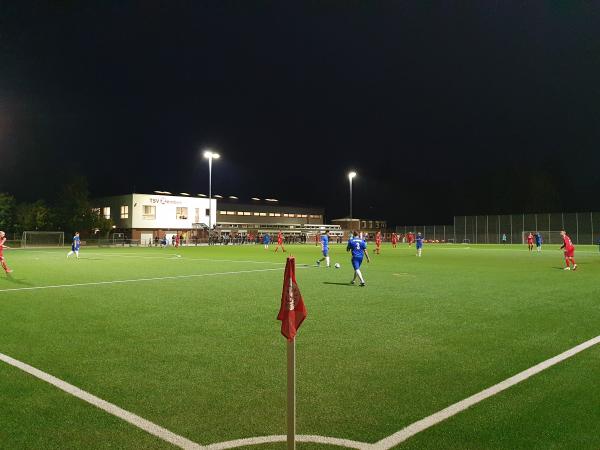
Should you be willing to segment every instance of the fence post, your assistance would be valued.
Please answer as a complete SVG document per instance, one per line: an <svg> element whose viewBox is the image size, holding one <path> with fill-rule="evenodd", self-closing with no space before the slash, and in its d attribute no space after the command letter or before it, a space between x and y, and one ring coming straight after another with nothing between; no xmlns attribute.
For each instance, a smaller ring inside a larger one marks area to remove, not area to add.
<svg viewBox="0 0 600 450"><path fill-rule="evenodd" d="M511 244L513 243L513 216L514 215L510 214L510 228Z"/></svg>
<svg viewBox="0 0 600 450"><path fill-rule="evenodd" d="M591 244L594 245L594 235L593 218L593 214L594 213L590 212L591 230Z"/></svg>
<svg viewBox="0 0 600 450"><path fill-rule="evenodd" d="M579 227L578 218L578 214L577 212L575 213L576 217L576 243L579 244L578 233Z"/></svg>

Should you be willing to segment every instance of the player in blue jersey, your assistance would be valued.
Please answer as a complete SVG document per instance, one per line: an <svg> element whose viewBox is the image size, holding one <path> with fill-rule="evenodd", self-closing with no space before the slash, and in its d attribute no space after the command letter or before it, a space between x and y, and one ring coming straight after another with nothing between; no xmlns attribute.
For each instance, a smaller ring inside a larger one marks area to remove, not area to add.
<svg viewBox="0 0 600 450"><path fill-rule="evenodd" d="M76 232L72 240L72 246L71 251L67 254L67 258L68 258L74 254L75 254L77 259L79 259L80 239L79 232Z"/></svg>
<svg viewBox="0 0 600 450"><path fill-rule="evenodd" d="M418 232L416 238L416 242L417 256L420 257L421 257L422 254L423 242L424 239L420 232Z"/></svg>
<svg viewBox="0 0 600 450"><path fill-rule="evenodd" d="M320 259L316 261L317 266L320 266L320 263L325 260L326 262L326 267L330 268L330 258L328 253L329 251L329 230L326 230L324 234L321 237L321 241L322 253L323 257Z"/></svg>
<svg viewBox="0 0 600 450"><path fill-rule="evenodd" d="M536 247L538 252L541 252L542 248L543 238L540 232L538 230L535 235L535 239Z"/></svg>
<svg viewBox="0 0 600 450"><path fill-rule="evenodd" d="M365 286L365 282L360 269L364 257L366 257L368 263L370 260L367 250L367 244L363 239L359 238L359 234L357 231L353 231L353 237L350 238L347 245L347 251L352 253L352 257L351 262L354 269L354 277L350 284L355 283L357 276L360 280L360 285L361 287Z"/></svg>
<svg viewBox="0 0 600 450"><path fill-rule="evenodd" d="M271 239L269 233L265 233L263 237L263 242L265 250L268 250Z"/></svg>

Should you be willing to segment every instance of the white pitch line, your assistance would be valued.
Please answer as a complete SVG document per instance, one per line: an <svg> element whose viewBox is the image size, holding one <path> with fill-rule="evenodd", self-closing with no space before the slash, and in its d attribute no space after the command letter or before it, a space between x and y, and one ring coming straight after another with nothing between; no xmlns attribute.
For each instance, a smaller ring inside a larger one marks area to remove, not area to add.
<svg viewBox="0 0 600 450"><path fill-rule="evenodd" d="M175 254L159 256L135 255L125 255L113 253L89 252L84 252L81 257L82 259L86 259L86 256L104 256L124 258L146 259L175 260L198 261L223 262L245 263L258 264L280 265L284 267L285 263L265 261L245 260L216 259L206 258L192 258ZM55 255L64 258L63 253L52 252L48 251L31 251L31 253L42 253Z"/></svg>
<svg viewBox="0 0 600 450"><path fill-rule="evenodd" d="M287 442L287 435L273 435L271 436L266 436L241 439L212 444L203 447L207 450L225 450L245 446L258 445L270 443ZM354 449L365 450L369 449L372 444L365 443L351 440L323 436L309 435L296 435L296 442L308 442L321 444L332 445Z"/></svg>
<svg viewBox="0 0 600 450"><path fill-rule="evenodd" d="M121 419L163 440L183 449L190 450L197 450L202 449L202 446L186 438L176 434L158 425L95 396L79 388L31 366L1 353L0 354L0 360L23 371L64 391Z"/></svg>
<svg viewBox="0 0 600 450"><path fill-rule="evenodd" d="M436 413L418 421L412 424L392 435L379 441L372 445L372 450L387 450L405 441L416 434L441 422L461 412L478 403L503 391L579 353L580 352L600 343L600 336L597 336L558 355L542 362L511 377L474 395L456 403Z"/></svg>
<svg viewBox="0 0 600 450"><path fill-rule="evenodd" d="M4 292L27 291L73 287L116 284L132 283L137 282L151 281L166 280L192 278L196 278L214 276L253 273L275 271L280 271L282 268L270 268L266 269L260 269L240 271L221 272L200 274L182 275L157 277L120 280L79 283L56 285L52 285L28 287L3 289L0 289L0 293ZM309 266L296 266L299 268L306 268Z"/></svg>

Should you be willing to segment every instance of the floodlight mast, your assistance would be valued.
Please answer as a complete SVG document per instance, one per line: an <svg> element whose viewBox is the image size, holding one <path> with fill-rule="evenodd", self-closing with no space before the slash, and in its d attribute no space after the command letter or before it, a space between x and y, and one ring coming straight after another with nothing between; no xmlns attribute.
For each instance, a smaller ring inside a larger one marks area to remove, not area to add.
<svg viewBox="0 0 600 450"><path fill-rule="evenodd" d="M353 180L357 175L356 171L352 171L348 173L349 185L349 218L352 219L353 217Z"/></svg>
<svg viewBox="0 0 600 450"><path fill-rule="evenodd" d="M208 159L209 167L209 234L212 229L212 163L213 159L220 159L220 155L217 153L210 150L205 150L203 154L204 158Z"/></svg>

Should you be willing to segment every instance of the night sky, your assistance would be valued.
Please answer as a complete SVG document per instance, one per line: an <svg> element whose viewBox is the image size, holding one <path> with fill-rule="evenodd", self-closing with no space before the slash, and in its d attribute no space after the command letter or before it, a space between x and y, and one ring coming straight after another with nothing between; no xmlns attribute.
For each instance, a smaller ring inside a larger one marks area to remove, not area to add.
<svg viewBox="0 0 600 450"><path fill-rule="evenodd" d="M173 192L208 193L207 165L199 150L209 146L223 155L213 168L213 193L242 197L269 197L326 208L329 220L348 214L347 170L356 169L354 215L398 223L450 223L453 214L549 211L600 210L600 2L500 1L260 1L26 2L0 0L0 188L21 200L52 199L62 182L75 174L86 175L93 195L166 190Z"/></svg>

